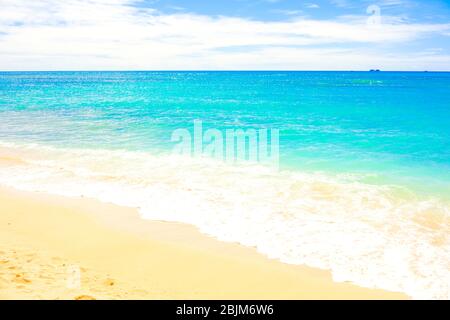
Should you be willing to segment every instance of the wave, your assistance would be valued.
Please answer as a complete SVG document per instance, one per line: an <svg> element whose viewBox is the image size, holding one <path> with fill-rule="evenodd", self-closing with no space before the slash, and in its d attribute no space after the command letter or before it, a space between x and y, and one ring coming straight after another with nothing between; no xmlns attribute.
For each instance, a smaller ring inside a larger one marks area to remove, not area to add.
<svg viewBox="0 0 450 320"><path fill-rule="evenodd" d="M255 248L261 253L286 263L306 265L331 271L335 282L350 282L369 288L377 288L405 293L416 299L450 299L450 208L447 202L439 198L422 197L400 186L386 185L373 185L361 182L361 177L353 175L338 175L292 171L277 171L257 165L233 166L207 159L196 159L177 156L155 156L146 152L132 152L120 150L92 150L55 148L33 144L0 143L0 184L24 190L44 192L73 197L84 196L119 205L137 208L144 219L180 222L195 225L202 232L223 241L234 242Z"/></svg>

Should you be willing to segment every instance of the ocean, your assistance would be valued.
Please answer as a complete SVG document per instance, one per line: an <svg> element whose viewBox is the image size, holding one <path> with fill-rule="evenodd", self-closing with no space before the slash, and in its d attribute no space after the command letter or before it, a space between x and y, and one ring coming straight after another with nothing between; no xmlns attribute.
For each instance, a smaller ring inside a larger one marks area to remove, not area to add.
<svg viewBox="0 0 450 320"><path fill-rule="evenodd" d="M368 287L403 292L417 299L427 298L450 299L450 73L374 72L186 72L0 72L0 157L21 160L0 165L0 184L21 189L77 197L82 196L139 209L142 218L193 224L202 232L218 239L256 248L262 254L289 264L300 264L332 271L333 279ZM276 166L256 161L224 161L205 152L209 144L204 141L198 154L173 154L178 142L173 139L176 130L195 133L195 124L200 122L203 130L225 135L228 130L269 130L268 149L274 147L270 135L278 131Z"/></svg>

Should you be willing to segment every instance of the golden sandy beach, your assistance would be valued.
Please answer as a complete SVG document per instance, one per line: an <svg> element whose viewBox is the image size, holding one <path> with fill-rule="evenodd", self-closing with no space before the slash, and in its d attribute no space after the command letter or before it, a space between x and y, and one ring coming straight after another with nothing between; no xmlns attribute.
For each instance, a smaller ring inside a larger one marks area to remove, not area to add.
<svg viewBox="0 0 450 320"><path fill-rule="evenodd" d="M86 199L72 199L41 194L24 192L0 188L0 299L317 299L403 299L408 297L402 294L362 288L348 284L340 284L332 282L330 273L300 266L291 266L264 257L252 249L235 244L222 243L199 233L195 228L181 224L145 221L139 218L137 211Z"/></svg>

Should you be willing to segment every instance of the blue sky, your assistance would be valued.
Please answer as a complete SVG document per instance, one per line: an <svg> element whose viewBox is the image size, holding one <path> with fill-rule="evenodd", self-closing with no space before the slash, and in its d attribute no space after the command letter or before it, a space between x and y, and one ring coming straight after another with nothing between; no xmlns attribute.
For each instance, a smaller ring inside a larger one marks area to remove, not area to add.
<svg viewBox="0 0 450 320"><path fill-rule="evenodd" d="M379 1L363 0L320 0L316 1L286 0L187 0L163 0L155 1L144 1L137 6L154 8L166 13L172 13L182 11L208 15L224 15L248 18L259 20L284 20L291 16L307 16L319 19L332 19L340 16L365 14L368 6L374 4L378 5L386 14L398 16L405 16L412 20L434 22L438 21L445 22L449 22L450 12L450 1L438 0L424 0L420 1L398 0Z"/></svg>
<svg viewBox="0 0 450 320"><path fill-rule="evenodd" d="M364 70L376 68L386 70L450 70L450 0L320 0L316 1L282 0L23 0L0 0L0 70L243 70Z"/></svg>

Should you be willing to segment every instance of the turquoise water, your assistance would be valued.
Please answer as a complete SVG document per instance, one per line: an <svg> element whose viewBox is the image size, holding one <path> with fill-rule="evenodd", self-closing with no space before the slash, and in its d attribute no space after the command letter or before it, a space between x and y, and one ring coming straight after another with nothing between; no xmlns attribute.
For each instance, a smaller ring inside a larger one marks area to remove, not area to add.
<svg viewBox="0 0 450 320"><path fill-rule="evenodd" d="M5 141L30 141L54 145L96 148L100 145L105 148L165 152L172 150L171 133L175 128L192 128L194 119L201 119L206 128L280 128L280 162L282 168L341 172L378 173L373 181L400 180L416 187L449 193L450 175L450 73L287 72L37 72L33 73L0 73L0 138Z"/></svg>
<svg viewBox="0 0 450 320"><path fill-rule="evenodd" d="M0 74L0 184L22 189L77 197L84 196L138 209L143 218L188 223L197 226L200 231L224 241L238 242L255 248L263 254L290 264L303 264L331 271L335 281L348 281L364 286L404 292L415 298L450 299L450 126L450 73L354 72L23 72ZM176 129L193 130L194 120L201 120L205 129L280 129L280 170L253 164L230 165L212 160L173 156L172 132Z"/></svg>

